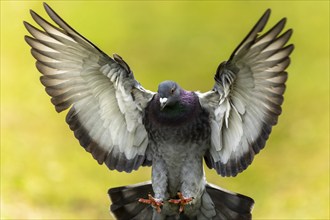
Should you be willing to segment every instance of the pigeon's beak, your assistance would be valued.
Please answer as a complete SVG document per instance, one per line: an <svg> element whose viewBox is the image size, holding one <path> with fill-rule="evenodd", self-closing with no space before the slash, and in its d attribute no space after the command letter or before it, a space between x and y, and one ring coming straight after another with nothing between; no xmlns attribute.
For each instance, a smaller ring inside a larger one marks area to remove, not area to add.
<svg viewBox="0 0 330 220"><path fill-rule="evenodd" d="M161 110L163 110L167 103L167 99L168 100L165 96L164 98L160 98L159 100L160 102L160 106Z"/></svg>

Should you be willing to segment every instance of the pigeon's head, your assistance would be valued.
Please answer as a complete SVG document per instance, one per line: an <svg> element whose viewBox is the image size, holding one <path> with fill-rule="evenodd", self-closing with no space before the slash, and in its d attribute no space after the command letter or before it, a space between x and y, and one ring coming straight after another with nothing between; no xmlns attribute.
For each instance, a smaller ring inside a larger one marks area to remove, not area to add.
<svg viewBox="0 0 330 220"><path fill-rule="evenodd" d="M172 106L176 104L180 99L180 94L181 90L180 86L176 83L172 81L165 81L161 83L160 83L158 87L158 92L160 105L161 109L163 109L167 106Z"/></svg>

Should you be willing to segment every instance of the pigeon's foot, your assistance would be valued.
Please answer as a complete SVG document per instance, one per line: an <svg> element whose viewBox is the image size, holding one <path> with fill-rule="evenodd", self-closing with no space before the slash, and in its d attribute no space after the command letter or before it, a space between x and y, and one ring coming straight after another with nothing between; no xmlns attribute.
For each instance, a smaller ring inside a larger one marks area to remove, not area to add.
<svg viewBox="0 0 330 220"><path fill-rule="evenodd" d="M159 214L161 211L161 207L163 204L163 202L161 200L153 198L150 193L149 195L148 193L148 199L139 198L141 199L137 200L142 203L149 204L156 209L156 210Z"/></svg>
<svg viewBox="0 0 330 220"><path fill-rule="evenodd" d="M184 206L190 203L193 199L192 197L188 198L186 198L181 194L183 193L179 192L177 194L179 198L180 199L171 199L167 202L180 205L179 211L180 213L184 211Z"/></svg>

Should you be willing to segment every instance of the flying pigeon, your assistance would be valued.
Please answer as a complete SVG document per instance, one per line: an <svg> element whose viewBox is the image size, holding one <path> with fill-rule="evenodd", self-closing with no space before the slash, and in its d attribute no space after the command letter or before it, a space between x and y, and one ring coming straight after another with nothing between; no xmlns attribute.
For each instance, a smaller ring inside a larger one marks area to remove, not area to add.
<svg viewBox="0 0 330 220"><path fill-rule="evenodd" d="M264 28L270 15L270 8L265 12L250 32L234 51L228 60L220 64L214 76L215 82L214 87L209 91L204 93L183 90L176 82L168 80L160 83L157 92L146 90L135 78L129 65L117 54L110 57L72 28L51 9L45 2L45 10L56 25L50 23L31 10L32 17L42 30L24 22L26 28L32 36L25 36L25 40L31 47L31 53L36 60L36 67L42 75L40 79L57 112L69 109L66 120L80 144L101 164L105 163L110 170L130 172L142 166L152 166L152 182L109 189L109 194L112 201L111 210L117 219L155 220L160 219L190 219L194 220L213 219L252 219L251 213L254 202L251 198L222 189L206 182L203 166L203 158L208 168L213 169L222 176L235 176L246 169L252 162L255 155L264 147L272 128L277 122L281 109L287 76L286 70L290 62L289 56L295 47L291 44L286 46L292 34L291 28L282 33L286 21L285 17L264 34L258 35Z"/></svg>

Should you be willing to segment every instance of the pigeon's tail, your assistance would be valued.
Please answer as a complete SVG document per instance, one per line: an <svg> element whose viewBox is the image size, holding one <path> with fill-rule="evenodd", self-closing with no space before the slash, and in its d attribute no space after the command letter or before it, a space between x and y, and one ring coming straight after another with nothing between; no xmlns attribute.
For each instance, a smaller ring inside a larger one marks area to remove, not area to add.
<svg viewBox="0 0 330 220"><path fill-rule="evenodd" d="M251 212L253 208L254 202L252 198L239 194L228 191L212 184L206 184L206 192L210 197L215 207L216 215L211 219L216 220L228 219L233 220L243 220L252 219L252 215ZM208 198L203 197L203 203ZM201 208L201 212L203 212L203 208ZM204 204L201 205L204 206Z"/></svg>
<svg viewBox="0 0 330 220"><path fill-rule="evenodd" d="M189 218L182 214L179 218L181 220L198 220L202 219L222 220L246 220L252 218L251 212L254 204L254 200L246 196L231 192L211 184L206 184L206 193L203 194L200 208L197 217ZM114 188L109 189L108 193L112 202L111 211L117 220L153 220L154 209L149 205L137 202L139 198L143 198L149 194L153 194L152 186L150 182L151 181L133 185ZM173 217L168 216L164 219L169 220L178 219Z"/></svg>
<svg viewBox="0 0 330 220"><path fill-rule="evenodd" d="M109 189L108 193L112 202L110 209L113 214L117 220L147 220L152 219L153 211L152 206L137 202L139 198L143 198L147 195L153 192L151 184L149 180L148 182L141 183L133 185L125 186L114 188Z"/></svg>

